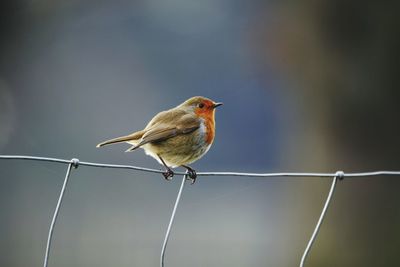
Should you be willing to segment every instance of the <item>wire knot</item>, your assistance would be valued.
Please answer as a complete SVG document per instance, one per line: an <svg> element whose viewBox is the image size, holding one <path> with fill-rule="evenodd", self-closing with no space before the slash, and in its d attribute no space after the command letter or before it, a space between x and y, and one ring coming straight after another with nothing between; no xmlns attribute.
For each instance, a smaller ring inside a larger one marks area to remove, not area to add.
<svg viewBox="0 0 400 267"><path fill-rule="evenodd" d="M72 166L76 169L77 168L78 168L80 162L79 159L76 158L72 158L71 161Z"/></svg>
<svg viewBox="0 0 400 267"><path fill-rule="evenodd" d="M336 176L339 180L343 180L345 175L343 171L338 171L335 173L335 178Z"/></svg>

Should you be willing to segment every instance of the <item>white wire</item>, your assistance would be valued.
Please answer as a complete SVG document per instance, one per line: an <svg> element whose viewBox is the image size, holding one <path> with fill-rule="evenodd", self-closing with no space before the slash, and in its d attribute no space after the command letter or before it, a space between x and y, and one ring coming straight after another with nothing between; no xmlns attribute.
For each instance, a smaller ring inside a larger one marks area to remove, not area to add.
<svg viewBox="0 0 400 267"><path fill-rule="evenodd" d="M256 173L234 172L197 172L197 176L229 176L252 177L265 177L263 178L272 177L309 177L330 178L334 177L337 173L325 173L303 172L287 172L265 173ZM163 170L152 169L129 165L106 164L100 163L88 162L80 161L78 165L83 166L106 168L127 169L155 173L163 173ZM72 161L69 160L56 158L42 157L19 155L0 155L0 159L30 160L39 161L55 162L60 163L68 164ZM372 172L344 173L342 178L359 177L364 177L384 175L393 175L400 176L400 171L374 171ZM173 172L177 175L185 175L185 172Z"/></svg>
<svg viewBox="0 0 400 267"><path fill-rule="evenodd" d="M178 193L173 209L169 223L167 229L166 233L162 247L160 258L160 267L164 267L164 261L165 253L167 245L169 238L170 232L173 224L176 211L179 203L186 179L186 175L184 175L182 179L182 180Z"/></svg>
<svg viewBox="0 0 400 267"><path fill-rule="evenodd" d="M336 186L337 180L340 177L336 176L333 179L331 187L327 198L325 203L318 221L311 237L303 254L300 263L300 267L303 267L306 259L319 231L321 225L325 217L325 215L330 203Z"/></svg>
<svg viewBox="0 0 400 267"><path fill-rule="evenodd" d="M57 203L49 229L46 247L45 256L43 266L47 267L48 263L49 256L54 227L57 219L58 217L59 210L62 202L65 190L67 185L71 170L74 165L74 161L70 161L67 170L62 187Z"/></svg>
<svg viewBox="0 0 400 267"><path fill-rule="evenodd" d="M329 205L331 201L338 178L340 180L344 178L357 178L384 175L393 175L400 176L400 171L380 171L349 173L344 173L341 171L334 173L293 172L261 173L227 172L198 172L196 176L201 176L205 177L210 176L228 176L251 177L258 177L262 178L275 177L310 177L329 178L333 177L333 181L326 201L316 226L313 233L301 258L300 267L303 267L306 259L317 236ZM49 230L45 256L44 263L44 267L47 267L48 260L54 226L56 222L59 210L70 173L72 167L84 166L104 168L125 169L154 173L164 173L160 170L140 167L137 166L127 165L107 164L91 162L81 162L77 159L68 160L64 159L45 157L28 156L22 155L0 155L0 159L17 160L27 160L42 161L69 164L62 188ZM172 213L162 247L160 259L160 267L164 267L164 261L165 253L171 229L184 186L187 173L181 172L174 172L178 175L183 175L182 181Z"/></svg>

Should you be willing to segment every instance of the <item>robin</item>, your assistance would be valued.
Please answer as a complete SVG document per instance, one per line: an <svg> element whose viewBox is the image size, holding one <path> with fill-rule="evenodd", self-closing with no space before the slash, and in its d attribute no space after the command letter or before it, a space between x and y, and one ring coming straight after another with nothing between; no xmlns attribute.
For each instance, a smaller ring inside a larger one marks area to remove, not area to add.
<svg viewBox="0 0 400 267"><path fill-rule="evenodd" d="M163 175L168 181L173 177L174 173L171 169L180 166L188 169L188 175L194 184L197 176L195 170L188 166L202 157L210 148L215 136L215 108L222 104L201 96L197 96L191 98L174 108L158 113L147 125L144 129L128 135L105 141L96 146L99 147L112 144L125 142L132 145L126 152L130 152L142 147L146 154L154 158L161 164L165 166L166 170Z"/></svg>

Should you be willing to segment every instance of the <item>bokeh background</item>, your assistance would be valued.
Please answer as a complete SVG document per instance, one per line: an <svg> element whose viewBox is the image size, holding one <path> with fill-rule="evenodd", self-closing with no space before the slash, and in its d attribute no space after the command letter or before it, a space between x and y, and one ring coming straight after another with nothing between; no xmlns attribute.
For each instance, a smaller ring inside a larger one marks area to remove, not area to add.
<svg viewBox="0 0 400 267"><path fill-rule="evenodd" d="M258 172L287 171L343 171L399 170L400 126L399 62L400 28L399 5L394 1L324 1L205 0L85 1L16 0L0 2L0 153L45 156L161 168L157 163L142 152L122 153L128 146L118 145L101 149L94 148L98 142L140 129L158 112L174 106L194 95L203 95L226 104L217 112L217 134L215 143L207 155L193 165L198 171L235 171ZM232 177L200 177L196 184L185 188L166 255L166 266L296 266L316 223L330 185L330 180L313 178L279 178L263 179ZM161 245L179 185L180 176L168 183L159 175L128 171L81 167L73 171L56 226L49 266L158 266ZM332 203L306 266L399 266L400 228L399 177L375 177L362 179L347 179L339 183ZM0 267L42 266L48 229L67 165L47 163L0 160Z"/></svg>

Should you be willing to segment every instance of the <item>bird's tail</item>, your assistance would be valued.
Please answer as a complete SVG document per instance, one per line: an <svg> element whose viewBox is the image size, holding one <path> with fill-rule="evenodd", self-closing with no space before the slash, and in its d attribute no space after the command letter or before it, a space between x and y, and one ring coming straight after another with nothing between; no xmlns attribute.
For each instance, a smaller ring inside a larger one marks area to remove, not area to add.
<svg viewBox="0 0 400 267"><path fill-rule="evenodd" d="M112 139L100 143L95 147L100 147L112 144L126 142L133 141L139 139L143 136L144 132L143 131L139 131L132 134Z"/></svg>

